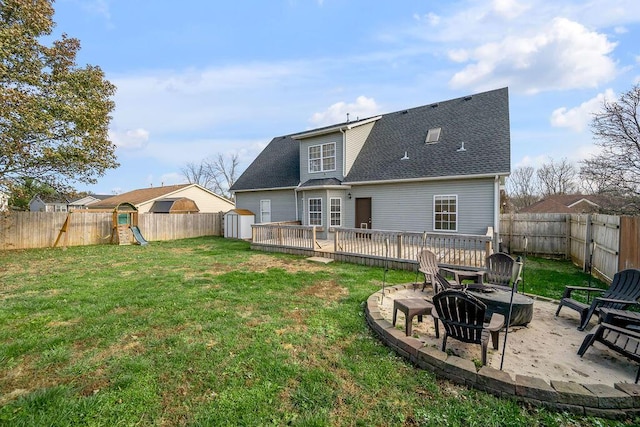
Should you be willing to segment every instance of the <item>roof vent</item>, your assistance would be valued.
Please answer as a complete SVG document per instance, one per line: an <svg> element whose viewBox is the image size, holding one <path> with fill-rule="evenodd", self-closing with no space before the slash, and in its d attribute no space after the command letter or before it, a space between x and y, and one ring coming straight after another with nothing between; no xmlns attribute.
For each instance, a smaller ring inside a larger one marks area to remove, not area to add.
<svg viewBox="0 0 640 427"><path fill-rule="evenodd" d="M466 151L466 150L464 146L464 141L461 142L461 147L455 151L459 152L463 152Z"/></svg>
<svg viewBox="0 0 640 427"><path fill-rule="evenodd" d="M435 103L430 105L432 106L430 107L435 108L439 106L439 104L437 103Z"/></svg>
<svg viewBox="0 0 640 427"><path fill-rule="evenodd" d="M465 99L463 100L468 101L472 99L472 96L467 96L463 98Z"/></svg>
<svg viewBox="0 0 640 427"><path fill-rule="evenodd" d="M409 158L407 151L406 152L405 150L404 155L401 159L402 160L408 160Z"/></svg>
<svg viewBox="0 0 640 427"><path fill-rule="evenodd" d="M441 128L439 127L437 128L433 128L428 130L427 136L425 142L426 144L438 142L441 132Z"/></svg>

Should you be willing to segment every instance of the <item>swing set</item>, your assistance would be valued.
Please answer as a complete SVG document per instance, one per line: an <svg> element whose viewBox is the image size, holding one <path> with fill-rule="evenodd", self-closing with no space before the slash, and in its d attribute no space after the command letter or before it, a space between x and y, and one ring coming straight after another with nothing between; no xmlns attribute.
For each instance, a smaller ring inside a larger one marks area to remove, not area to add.
<svg viewBox="0 0 640 427"><path fill-rule="evenodd" d="M118 204L114 210L78 210L69 212L59 232L53 247L55 247L59 244L62 237L64 235L63 247L67 247L69 236L69 229L71 222L72 215L77 214L103 212L112 212L112 223L110 237L110 243L113 244L125 245L136 244L144 245L148 244L140 232L138 225L138 210L133 204L126 202Z"/></svg>

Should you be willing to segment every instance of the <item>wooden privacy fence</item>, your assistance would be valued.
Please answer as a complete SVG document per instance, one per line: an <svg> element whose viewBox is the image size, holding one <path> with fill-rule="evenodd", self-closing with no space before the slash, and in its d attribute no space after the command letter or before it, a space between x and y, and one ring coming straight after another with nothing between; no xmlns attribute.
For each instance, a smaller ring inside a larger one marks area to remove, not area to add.
<svg viewBox="0 0 640 427"><path fill-rule="evenodd" d="M617 271L629 268L640 268L640 256L638 248L640 241L640 217L625 217L596 214L503 214L501 218L501 245L506 252L524 253L525 236L528 243L527 253L535 255L568 258L588 272L591 261L592 273L610 282Z"/></svg>
<svg viewBox="0 0 640 427"><path fill-rule="evenodd" d="M0 250L40 248L52 247L60 234L61 239L58 246L66 245L71 246L106 244L110 243L113 224L113 217L111 212L77 212L70 214L66 231L61 234L60 231L67 218L68 213L33 212L10 212L0 213ZM140 231L147 241L169 240L212 235L217 236L222 235L222 212L216 213L181 214L140 214L138 218Z"/></svg>

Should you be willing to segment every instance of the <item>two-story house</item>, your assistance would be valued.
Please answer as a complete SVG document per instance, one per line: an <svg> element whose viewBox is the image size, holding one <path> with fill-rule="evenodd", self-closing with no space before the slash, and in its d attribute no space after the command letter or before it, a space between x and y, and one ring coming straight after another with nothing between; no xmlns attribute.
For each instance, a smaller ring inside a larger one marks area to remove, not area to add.
<svg viewBox="0 0 640 427"><path fill-rule="evenodd" d="M342 227L424 232L441 232L467 234L485 234L490 227L497 233L499 228L500 188L510 172L510 137L508 88L495 90L368 118L274 138L240 177L231 188L236 198L236 207L253 211L256 215L256 223L299 221L304 225L316 225L319 238L328 238L332 227Z"/></svg>

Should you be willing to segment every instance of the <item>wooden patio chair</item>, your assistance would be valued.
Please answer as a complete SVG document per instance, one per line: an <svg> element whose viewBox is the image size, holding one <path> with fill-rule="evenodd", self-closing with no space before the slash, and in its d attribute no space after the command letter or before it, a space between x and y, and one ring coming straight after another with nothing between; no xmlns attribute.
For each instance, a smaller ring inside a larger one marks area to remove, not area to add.
<svg viewBox="0 0 640 427"><path fill-rule="evenodd" d="M515 259L506 253L500 252L491 255L486 258L486 268L484 282L489 286L503 290L511 291L514 286L517 293L517 286L520 279L520 274L522 263L517 264Z"/></svg>
<svg viewBox="0 0 640 427"><path fill-rule="evenodd" d="M450 281L441 274L438 271L435 275L435 280L433 283L433 287L434 295L446 290L453 289L458 290L462 290L463 286L454 281L454 282Z"/></svg>
<svg viewBox="0 0 640 427"><path fill-rule="evenodd" d="M584 330L593 314L599 314L600 308L626 309L633 305L638 305L638 300L640 297L640 270L636 269L628 269L616 273L609 288L605 289L590 287L566 286L555 315L558 316L562 307L565 306L577 311L580 315L580 323L578 327L579 330ZM594 292L599 292L602 296L595 297L589 305L571 298L572 291L585 292L589 295Z"/></svg>
<svg viewBox="0 0 640 427"><path fill-rule="evenodd" d="M640 362L640 331L637 329L631 329L627 326L619 326L612 324L603 322L598 324L594 330L585 337L581 346L578 351L578 355L582 357L590 346L597 341L617 352L636 362ZM640 377L640 367L638 367L635 378L636 385ZM636 323L635 328L639 327Z"/></svg>
<svg viewBox="0 0 640 427"><path fill-rule="evenodd" d="M421 251L418 255L419 271L424 274L424 280L422 290L423 292L428 282L433 287L435 293L435 288L436 276L439 272L439 268L436 255L432 252L426 249Z"/></svg>
<svg viewBox="0 0 640 427"><path fill-rule="evenodd" d="M466 343L480 344L482 351L482 364L486 366L488 339L491 334L493 349L498 349L499 331L504 327L505 321L504 315L493 313L489 322L485 323L486 306L476 298L459 290L449 289L437 293L433 298L433 303L435 310L431 310L436 324L436 337L439 337L438 321L442 322L445 333L443 338L441 351L445 351L447 338L450 337Z"/></svg>

